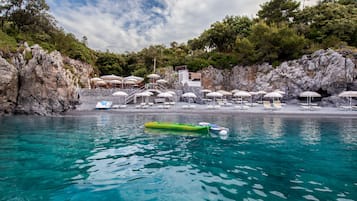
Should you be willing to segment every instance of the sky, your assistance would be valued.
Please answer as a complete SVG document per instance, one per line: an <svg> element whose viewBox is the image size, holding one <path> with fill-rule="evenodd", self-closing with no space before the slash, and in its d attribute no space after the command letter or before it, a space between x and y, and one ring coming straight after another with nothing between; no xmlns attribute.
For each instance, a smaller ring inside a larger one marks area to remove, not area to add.
<svg viewBox="0 0 357 201"><path fill-rule="evenodd" d="M266 2L266 0L46 0L50 7L50 12L56 19L59 26L69 33L73 33L80 41L84 35L88 38L88 46L94 50L109 51L119 53L138 51L151 45L163 45L168 46L172 42L185 43L189 40L199 36L202 32L210 27L214 22L223 20L226 15L255 17L262 3ZM305 5L312 4L317 0L305 0Z"/></svg>

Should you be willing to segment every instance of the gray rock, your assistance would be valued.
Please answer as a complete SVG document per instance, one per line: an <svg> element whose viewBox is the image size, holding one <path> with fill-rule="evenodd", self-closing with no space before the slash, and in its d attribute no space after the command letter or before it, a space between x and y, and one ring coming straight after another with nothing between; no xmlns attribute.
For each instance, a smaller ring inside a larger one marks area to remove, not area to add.
<svg viewBox="0 0 357 201"><path fill-rule="evenodd" d="M0 114L11 113L27 114L52 115L64 112L75 107L79 102L79 87L88 87L89 77L93 70L91 66L87 64L67 58L63 58L60 53L56 51L49 53L43 50L40 46L36 45L32 46L30 50L25 42L25 51L21 54L14 55L11 59L13 65L8 62L0 56ZM31 52L32 58L28 60L23 59L26 53Z"/></svg>
<svg viewBox="0 0 357 201"><path fill-rule="evenodd" d="M309 55L303 55L300 59L284 62L275 68L267 64L263 64L256 66L248 66L250 67L238 66L234 67L231 71L223 71L209 67L202 70L203 87L212 89L223 88L229 90L235 88L243 90L256 91L260 90L271 91L276 89L280 89L286 93L285 98L289 100L292 99L297 99L299 94L303 91L309 90L322 92L324 96L334 96L344 90L356 90L357 69L356 64L356 59L341 55L341 54L330 49L326 50L319 50ZM229 83L224 82L229 79ZM221 76L224 72L225 77ZM328 101L334 103L337 101Z"/></svg>
<svg viewBox="0 0 357 201"><path fill-rule="evenodd" d="M18 91L18 71L15 66L14 66L4 59L0 57L0 116L4 114L11 114L14 110L16 106Z"/></svg>

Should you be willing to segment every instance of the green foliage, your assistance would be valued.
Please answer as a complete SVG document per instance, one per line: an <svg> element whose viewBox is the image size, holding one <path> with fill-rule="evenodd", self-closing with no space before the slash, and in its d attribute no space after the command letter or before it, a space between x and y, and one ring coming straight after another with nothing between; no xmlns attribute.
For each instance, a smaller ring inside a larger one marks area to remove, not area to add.
<svg viewBox="0 0 357 201"><path fill-rule="evenodd" d="M338 38L337 43L341 41L347 42L348 45L357 46L357 6L354 4L346 4L346 5L338 3L323 3L313 7L309 7L300 12L297 17L295 23L301 33L305 35L308 38L318 43L324 43L324 40L328 38L333 36Z"/></svg>
<svg viewBox="0 0 357 201"><path fill-rule="evenodd" d="M133 72L134 77L135 76L145 77L145 76L147 73L147 69L144 67L137 69Z"/></svg>
<svg viewBox="0 0 357 201"><path fill-rule="evenodd" d="M190 59L187 63L187 66L190 71L194 72L202 69L203 68L204 68L210 65L210 64L206 59L198 58L194 58Z"/></svg>
<svg viewBox="0 0 357 201"><path fill-rule="evenodd" d="M125 62L123 58L119 55L111 53L99 53L98 57L95 64L99 70L101 74L102 75L107 74L105 75L113 74L118 75L122 75L123 71L122 65L123 67L125 64Z"/></svg>
<svg viewBox="0 0 357 201"><path fill-rule="evenodd" d="M230 52L233 50L235 41L237 36L246 36L250 33L250 29L252 24L252 22L249 18L245 17L240 17L228 16L221 22L217 22L212 25L210 29L206 30L200 37L201 38L191 41L190 45L196 47L209 46L207 47L213 48L220 52Z"/></svg>
<svg viewBox="0 0 357 201"><path fill-rule="evenodd" d="M244 64L249 64L259 62L267 62L272 63L278 61L282 61L286 60L295 59L302 55L303 51L307 44L306 40L303 36L299 36L294 30L286 25L277 26L273 25L270 26L262 22L255 24L252 28L251 36L250 34L247 38L238 38L236 41L237 48L236 49L238 55L238 60Z"/></svg>
<svg viewBox="0 0 357 201"><path fill-rule="evenodd" d="M262 5L261 6L261 10L259 10L258 14L259 18L265 21L269 24L274 23L282 23L280 22L288 23L295 18L296 15L300 5L300 3L296 1L292 0L272 0L268 2L267 2Z"/></svg>
<svg viewBox="0 0 357 201"><path fill-rule="evenodd" d="M33 58L32 52L30 51L25 51L24 59L27 61L28 61Z"/></svg>
<svg viewBox="0 0 357 201"><path fill-rule="evenodd" d="M0 51L4 53L5 54L12 53L10 52L15 52L17 48L17 44L16 39L8 35L0 30Z"/></svg>

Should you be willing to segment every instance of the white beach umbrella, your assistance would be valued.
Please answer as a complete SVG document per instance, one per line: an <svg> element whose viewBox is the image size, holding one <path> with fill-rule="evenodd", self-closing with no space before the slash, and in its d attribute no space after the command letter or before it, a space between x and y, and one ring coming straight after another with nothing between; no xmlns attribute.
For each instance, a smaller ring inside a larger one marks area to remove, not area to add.
<svg viewBox="0 0 357 201"><path fill-rule="evenodd" d="M212 97L213 98L213 102L215 105L215 99L218 97L222 97L223 95L221 93L217 92L211 92L206 95L208 97Z"/></svg>
<svg viewBox="0 0 357 201"><path fill-rule="evenodd" d="M235 95L232 96L239 97L250 97L251 95L249 92L245 91L239 91L233 94Z"/></svg>
<svg viewBox="0 0 357 201"><path fill-rule="evenodd" d="M93 78L91 78L90 81L93 82L102 81L102 79L97 77Z"/></svg>
<svg viewBox="0 0 357 201"><path fill-rule="evenodd" d="M251 94L249 92L245 91L238 91L235 93L234 94L235 97L240 97L240 103L242 106L243 102L243 97L251 97Z"/></svg>
<svg viewBox="0 0 357 201"><path fill-rule="evenodd" d="M116 91L118 92L115 92L111 95L115 96L124 97L124 103L127 101L125 100L128 95L126 92L120 91Z"/></svg>
<svg viewBox="0 0 357 201"><path fill-rule="evenodd" d="M190 104L190 99L193 98L197 98L197 97L194 93L190 92L186 92L188 93L184 93L182 96L182 97L187 98L188 98Z"/></svg>
<svg viewBox="0 0 357 201"><path fill-rule="evenodd" d="M159 94L156 96L163 98L171 98L174 96L172 94L167 92L164 92Z"/></svg>
<svg viewBox="0 0 357 201"><path fill-rule="evenodd" d="M220 93L224 96L231 96L232 94L233 93L223 90L219 90L216 92Z"/></svg>
<svg viewBox="0 0 357 201"><path fill-rule="evenodd" d="M277 89L278 90L274 90L274 92L281 93L279 94L285 95L285 92Z"/></svg>
<svg viewBox="0 0 357 201"><path fill-rule="evenodd" d="M267 94L263 96L266 98L273 98L273 102L275 99L275 98L279 98L278 99L283 97L283 95L275 91L273 92L267 93Z"/></svg>
<svg viewBox="0 0 357 201"><path fill-rule="evenodd" d="M261 102L263 102L263 97L266 93L267 95L267 92L263 90L261 90L256 93L259 95L261 95Z"/></svg>
<svg viewBox="0 0 357 201"><path fill-rule="evenodd" d="M138 83L142 82L144 79L144 78L136 76L127 76L129 77L125 77L124 80L132 80Z"/></svg>
<svg viewBox="0 0 357 201"><path fill-rule="evenodd" d="M101 79L106 80L122 80L123 78L119 76L113 75L114 74L110 75L104 75L100 77Z"/></svg>
<svg viewBox="0 0 357 201"><path fill-rule="evenodd" d="M352 97L357 97L357 91L344 91L342 92L337 96L341 97L345 97L349 98L349 104L351 108L352 106Z"/></svg>
<svg viewBox="0 0 357 201"><path fill-rule="evenodd" d="M118 92L115 92L111 95L116 96L127 96L129 95L125 92L121 91L116 91Z"/></svg>
<svg viewBox="0 0 357 201"><path fill-rule="evenodd" d="M156 81L157 83L164 84L168 83L168 81L163 79L160 79Z"/></svg>
<svg viewBox="0 0 357 201"><path fill-rule="evenodd" d="M264 95L265 98L281 98L284 96L282 94L274 91L275 92L271 92Z"/></svg>
<svg viewBox="0 0 357 201"><path fill-rule="evenodd" d="M168 93L172 94L173 96L177 94L173 91L165 91Z"/></svg>
<svg viewBox="0 0 357 201"><path fill-rule="evenodd" d="M258 93L256 94L263 95L267 94L267 92L263 90L261 90L257 92Z"/></svg>
<svg viewBox="0 0 357 201"><path fill-rule="evenodd" d="M235 94L236 93L242 90L236 89L233 90L231 90L231 93Z"/></svg>
<svg viewBox="0 0 357 201"><path fill-rule="evenodd" d="M148 97L152 95L152 93L150 92L144 91L146 92L136 93L135 96L138 97L142 97L142 103L144 99L145 96L145 100L147 96Z"/></svg>
<svg viewBox="0 0 357 201"><path fill-rule="evenodd" d="M170 93L164 92L159 94L158 93L157 97L164 98L168 98L168 99L173 97L174 96Z"/></svg>
<svg viewBox="0 0 357 201"><path fill-rule="evenodd" d="M197 97L194 93L190 92L186 92L188 93L184 93L182 96L182 97L189 98L197 98Z"/></svg>
<svg viewBox="0 0 357 201"><path fill-rule="evenodd" d="M311 91L305 91L299 94L300 97L306 97L307 99L307 103L309 107L311 103L311 98L320 97L322 96L319 94L319 93Z"/></svg>
<svg viewBox="0 0 357 201"><path fill-rule="evenodd" d="M101 81L97 81L95 84L98 86L105 86L108 84L103 80L99 80Z"/></svg>
<svg viewBox="0 0 357 201"><path fill-rule="evenodd" d="M213 92L211 90L207 89L202 89L201 92L204 93L208 93Z"/></svg>
<svg viewBox="0 0 357 201"><path fill-rule="evenodd" d="M160 75L156 74L151 74L147 75L148 78L153 79L159 79L160 77Z"/></svg>

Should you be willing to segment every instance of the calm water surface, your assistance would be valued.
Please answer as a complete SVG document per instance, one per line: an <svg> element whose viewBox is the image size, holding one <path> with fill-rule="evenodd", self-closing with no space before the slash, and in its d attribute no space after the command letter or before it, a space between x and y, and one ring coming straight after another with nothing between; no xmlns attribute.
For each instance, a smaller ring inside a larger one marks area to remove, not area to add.
<svg viewBox="0 0 357 201"><path fill-rule="evenodd" d="M96 116L74 117L10 117L0 118L0 200L7 200L129 200L281 200L335 200L342 201L357 200L357 119L335 119L232 116L189 115L120 115L105 114ZM213 136L200 137L180 135L161 135L144 131L143 123L151 120L196 123L202 121L214 122L223 126L229 127L231 131L227 137Z"/></svg>

